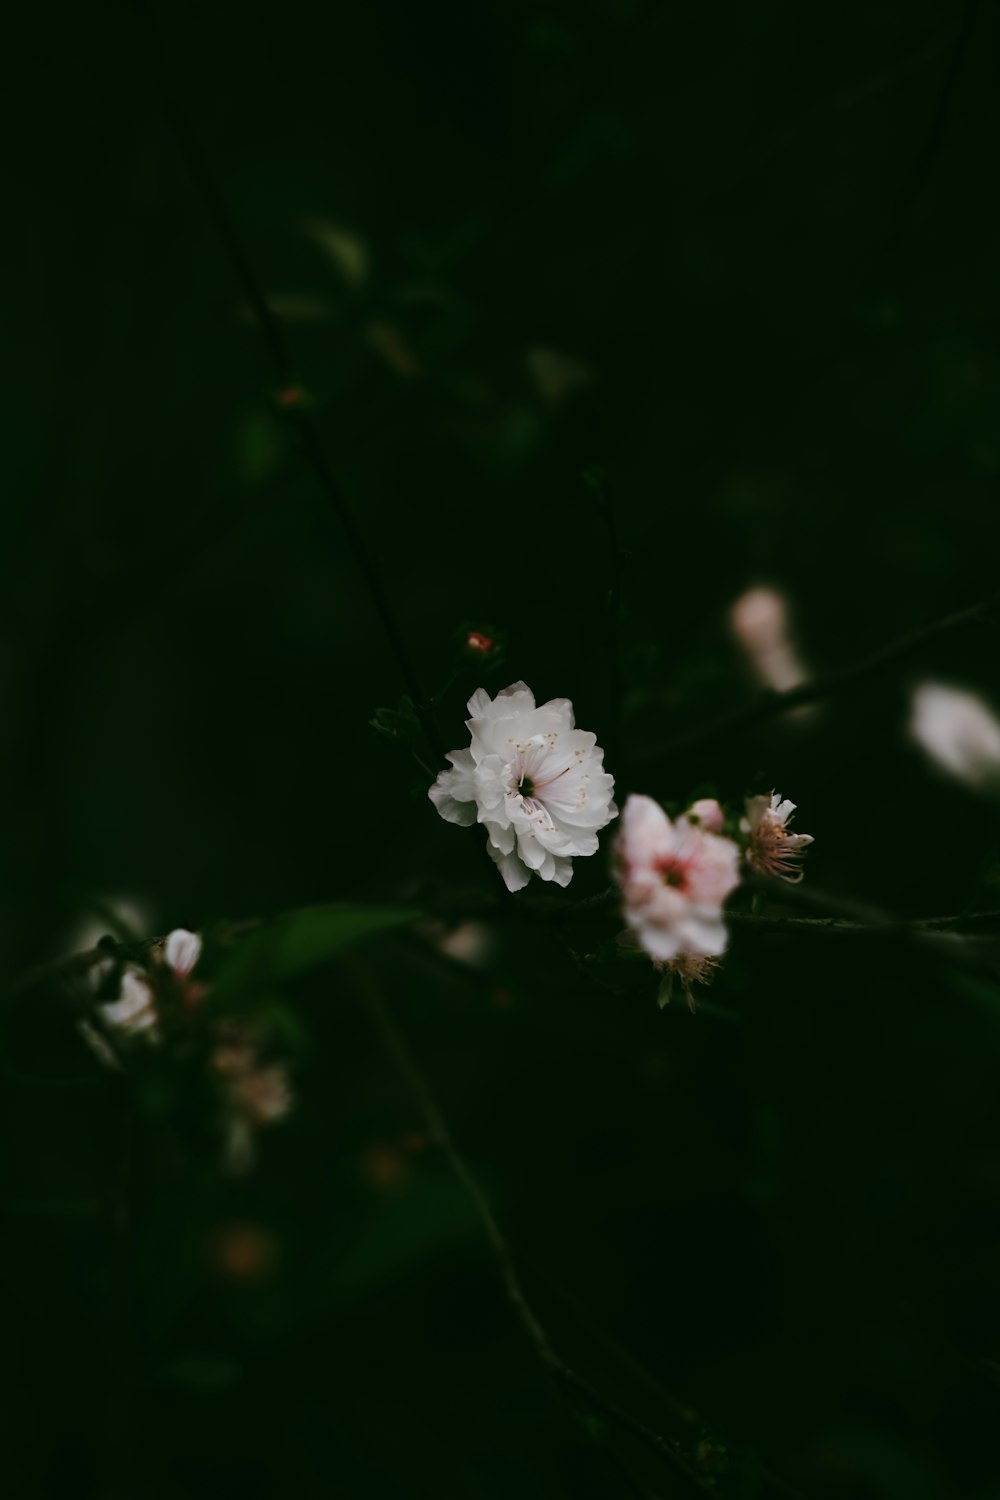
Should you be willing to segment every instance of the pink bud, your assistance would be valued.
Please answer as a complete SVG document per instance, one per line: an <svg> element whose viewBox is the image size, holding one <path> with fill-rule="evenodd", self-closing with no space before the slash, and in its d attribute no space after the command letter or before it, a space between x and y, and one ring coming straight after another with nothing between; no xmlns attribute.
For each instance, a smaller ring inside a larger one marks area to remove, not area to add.
<svg viewBox="0 0 1000 1500"><path fill-rule="evenodd" d="M702 827L711 832L718 833L722 831L724 824L724 815L722 807L716 799L710 798L702 798L695 801L689 809L686 815L690 820L698 822Z"/></svg>
<svg viewBox="0 0 1000 1500"><path fill-rule="evenodd" d="M467 645L468 649L473 650L485 655L493 649L494 643L493 639L478 631L471 631L467 638Z"/></svg>

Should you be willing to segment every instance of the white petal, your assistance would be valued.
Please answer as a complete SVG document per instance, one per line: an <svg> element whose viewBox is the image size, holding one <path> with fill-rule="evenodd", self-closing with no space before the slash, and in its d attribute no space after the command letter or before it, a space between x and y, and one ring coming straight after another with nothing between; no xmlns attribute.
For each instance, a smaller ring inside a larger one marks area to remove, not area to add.
<svg viewBox="0 0 1000 1500"><path fill-rule="evenodd" d="M478 721L503 718L525 713L535 708L535 700L533 694L523 681L519 681L498 692L496 699L491 701L487 692L480 688L474 693L467 706L471 718Z"/></svg>
<svg viewBox="0 0 1000 1500"><path fill-rule="evenodd" d="M529 834L520 836L518 840L518 852L525 865L531 870L540 870L545 862L547 856L545 850L535 837Z"/></svg>
<svg viewBox="0 0 1000 1500"><path fill-rule="evenodd" d="M695 956L704 957L718 956L726 951L728 936L721 912L716 909L700 909L694 908L683 926L683 950Z"/></svg>
<svg viewBox="0 0 1000 1500"><path fill-rule="evenodd" d="M486 826L491 846L504 854L508 854L513 851L516 841L516 835L514 829L508 825L502 825L493 821L488 821L483 825Z"/></svg>
<svg viewBox="0 0 1000 1500"><path fill-rule="evenodd" d="M575 725L573 706L571 700L564 698L550 700L540 707L552 711L557 714L566 725L567 729L572 730Z"/></svg>
<svg viewBox="0 0 1000 1500"><path fill-rule="evenodd" d="M132 1033L144 1031L156 1026L156 1017L151 986L139 971L129 969L123 977L120 997L117 1001L104 1003L98 1007L106 1022L113 1027Z"/></svg>
<svg viewBox="0 0 1000 1500"><path fill-rule="evenodd" d="M464 771L442 771L428 791L428 795L440 814L445 820L461 826L471 826L476 820L476 805L474 800L456 797L455 792L464 790Z"/></svg>
<svg viewBox="0 0 1000 1500"><path fill-rule="evenodd" d="M485 689L478 688L467 703L467 711L472 719L485 717L492 706L492 701Z"/></svg>
<svg viewBox="0 0 1000 1500"><path fill-rule="evenodd" d="M521 889L528 884L531 877L531 872L523 863L516 852L505 855L488 843L487 848L490 855L497 867L509 891L514 892Z"/></svg>
<svg viewBox="0 0 1000 1500"><path fill-rule="evenodd" d="M200 935L183 929L175 929L168 935L165 945L164 956L167 963L178 979L184 979L192 972L200 956L202 949L202 940Z"/></svg>

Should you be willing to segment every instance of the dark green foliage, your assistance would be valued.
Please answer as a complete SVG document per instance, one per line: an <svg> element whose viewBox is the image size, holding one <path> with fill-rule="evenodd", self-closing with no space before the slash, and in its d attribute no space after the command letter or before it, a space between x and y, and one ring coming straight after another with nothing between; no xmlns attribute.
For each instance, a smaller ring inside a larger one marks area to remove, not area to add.
<svg viewBox="0 0 1000 1500"><path fill-rule="evenodd" d="M571 889L506 898L478 829L446 826L426 799L435 740L459 748L469 693L524 678L541 698L570 696L620 782L672 806L775 787L799 803L814 889L912 915L989 909L1000 890L998 808L934 774L905 736L911 685L932 676L978 688L1000 709L996 620L953 634L797 717L775 717L665 755L660 748L756 692L725 622L734 598L758 581L786 590L808 668L822 674L996 590L1000 411L997 5L918 0L832 7L613 0L111 7L20 9L5 32L7 380L2 411L0 961L4 980L97 940L117 911L136 940L181 925L206 932L204 1005L168 998L169 1051L134 1052L123 1075L101 1069L74 1028L87 992L53 978L5 997L0 1052L4 1494L15 1500L661 1500L707 1492L734 1500L988 1500L997 1494L1000 1381L1000 980L990 939L964 962L904 940L850 942L739 931L721 975L692 1016L680 995L660 1011L657 975L621 950L611 907L566 908L607 886L606 855L578 863ZM543 1368L507 1299L483 1223L372 1023L372 991L399 1025L508 1241L528 1295L562 1360L680 1456L677 1463ZM292 1067L297 1104L288 1121L260 1133L253 1173L224 1173L212 1027L236 1012ZM267 350L163 104L183 106L288 348ZM341 520L309 459L314 431L370 555L418 683L404 681ZM439 946L462 919L484 923L490 949L468 964Z"/></svg>

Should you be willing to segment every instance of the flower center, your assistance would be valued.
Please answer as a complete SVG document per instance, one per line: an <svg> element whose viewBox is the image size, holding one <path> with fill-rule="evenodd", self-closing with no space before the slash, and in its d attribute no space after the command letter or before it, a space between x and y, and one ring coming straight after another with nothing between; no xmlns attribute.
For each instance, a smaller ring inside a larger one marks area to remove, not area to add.
<svg viewBox="0 0 1000 1500"><path fill-rule="evenodd" d="M518 785L518 793L523 798L529 798L535 796L535 784L532 776L523 775Z"/></svg>
<svg viewBox="0 0 1000 1500"><path fill-rule="evenodd" d="M662 871L663 880L666 885L673 888L682 888L687 884L686 873L682 866L675 864L671 864Z"/></svg>

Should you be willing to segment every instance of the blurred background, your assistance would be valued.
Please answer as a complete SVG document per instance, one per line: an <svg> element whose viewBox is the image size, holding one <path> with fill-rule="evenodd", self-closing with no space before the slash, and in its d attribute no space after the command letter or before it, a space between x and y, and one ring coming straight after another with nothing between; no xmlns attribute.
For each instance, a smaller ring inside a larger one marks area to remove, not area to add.
<svg viewBox="0 0 1000 1500"><path fill-rule="evenodd" d="M0 743L4 772L0 957L6 977L97 940L257 917L318 901L405 902L428 919L358 959L391 1008L503 1225L533 1303L567 1360L681 1451L695 1479L549 1382L505 1301L482 1226L380 1042L350 974L335 967L284 995L299 1028L295 1112L264 1141L252 1175L229 1181L209 1150L171 1150L80 1042L55 993L8 1005L4 1018L3 1311L8 1459L16 1496L540 1498L717 1494L912 1500L1000 1496L995 1440L1000 1376L1000 993L991 954L971 966L898 944L739 940L701 1011L657 1007L653 973L580 959L616 933L613 915L551 927L519 920L474 832L438 820L413 757L369 722L406 690L336 509L303 454L285 408L307 409L390 602L446 750L463 745L466 696L524 677L539 698L570 696L620 784L674 802L776 788L799 804L810 887L914 916L1000 906L998 805L935 767L906 734L914 686L943 680L1000 704L995 623L953 632L813 708L670 751L669 745L771 682L733 606L753 588L778 601L777 687L838 668L995 590L1000 428L996 158L1000 6L924 0L804 8L793 4L375 0L356 6L119 6L18 18L6 57L6 333ZM175 127L180 109L291 350L291 374L275 367ZM122 1133L135 1143L128 1237L116 1230ZM578 866L567 900L607 885L605 853ZM501 660L461 649L470 629L504 642Z"/></svg>

